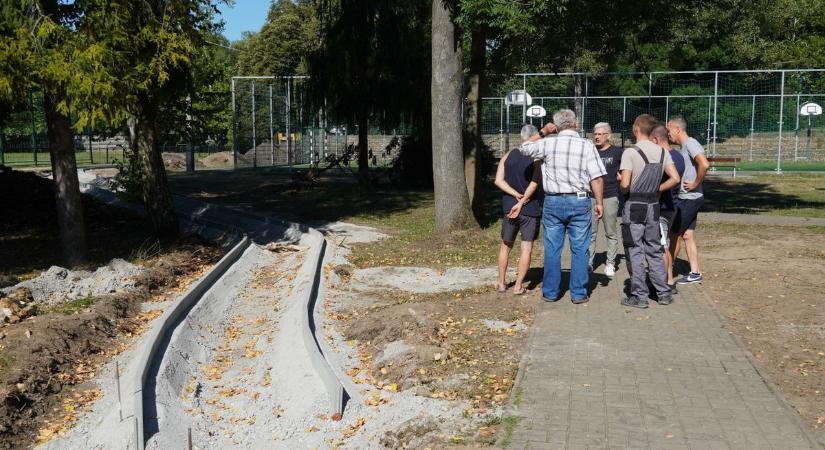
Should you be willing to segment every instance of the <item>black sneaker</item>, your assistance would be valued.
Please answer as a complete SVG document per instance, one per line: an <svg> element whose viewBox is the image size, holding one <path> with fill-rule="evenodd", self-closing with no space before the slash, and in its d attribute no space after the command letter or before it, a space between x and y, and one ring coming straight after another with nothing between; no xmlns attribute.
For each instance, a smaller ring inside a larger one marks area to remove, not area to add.
<svg viewBox="0 0 825 450"><path fill-rule="evenodd" d="M676 283L681 285L685 284L702 283L703 279L702 274L690 272L689 274L679 279Z"/></svg>
<svg viewBox="0 0 825 450"><path fill-rule="evenodd" d="M670 295L674 295L678 294L676 283L674 281L674 284L668 284L669 290Z"/></svg>
<svg viewBox="0 0 825 450"><path fill-rule="evenodd" d="M673 299L671 295L669 294L663 294L658 297L657 302L659 305L663 305L663 306L672 304L673 303Z"/></svg>
<svg viewBox="0 0 825 450"><path fill-rule="evenodd" d="M647 299L640 299L634 296L630 296L622 299L621 304L625 306L638 308L643 309L648 308L649 306Z"/></svg>
<svg viewBox="0 0 825 450"><path fill-rule="evenodd" d="M571 299L572 303L575 304L581 304L586 303L589 301L589 297L583 297L585 298L577 299Z"/></svg>

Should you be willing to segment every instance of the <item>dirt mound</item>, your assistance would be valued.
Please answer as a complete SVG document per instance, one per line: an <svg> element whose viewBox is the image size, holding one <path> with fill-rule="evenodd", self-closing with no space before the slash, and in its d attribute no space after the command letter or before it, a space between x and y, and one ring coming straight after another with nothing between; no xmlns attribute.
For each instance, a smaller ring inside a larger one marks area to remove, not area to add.
<svg viewBox="0 0 825 450"><path fill-rule="evenodd" d="M186 166L186 160L184 155L180 153L173 153L163 152L162 157L163 161L166 168L172 170L185 170Z"/></svg>
<svg viewBox="0 0 825 450"><path fill-rule="evenodd" d="M232 151L225 151L211 154L205 158L201 159L203 165L208 168L228 168L232 167L234 163Z"/></svg>
<svg viewBox="0 0 825 450"><path fill-rule="evenodd" d="M145 269L134 278L134 289L112 295L94 296L50 306L40 314L18 322L7 324L0 332L0 448L22 448L32 444L43 421L62 410L58 405L78 386L94 376L95 367L112 355L122 334L135 334L142 325L137 316L142 302L149 300L169 288L175 288L183 276L197 275L220 257L220 249L194 244L181 244L179 249L151 259L145 265Z"/></svg>
<svg viewBox="0 0 825 450"><path fill-rule="evenodd" d="M129 290L135 287L135 277L141 272L141 268L121 259L114 259L105 266L99 268L93 272L85 271L74 271L57 266L53 266L39 276L29 280L19 283L13 287L0 290L0 292L9 293L18 288L24 288L30 291L34 301L52 304L61 302L67 299L75 299L90 296L95 296L115 293L120 290Z"/></svg>

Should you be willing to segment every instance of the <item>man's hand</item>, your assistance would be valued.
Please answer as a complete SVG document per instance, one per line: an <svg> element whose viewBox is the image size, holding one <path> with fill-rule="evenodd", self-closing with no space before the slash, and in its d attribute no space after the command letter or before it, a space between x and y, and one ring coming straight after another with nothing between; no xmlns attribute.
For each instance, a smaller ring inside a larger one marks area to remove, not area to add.
<svg viewBox="0 0 825 450"><path fill-rule="evenodd" d="M550 122L549 121L541 130L544 135L546 135L553 134L558 132L558 128L554 123Z"/></svg>
<svg viewBox="0 0 825 450"><path fill-rule="evenodd" d="M517 219L519 215L523 205L521 202L517 202L511 209L506 216L510 219Z"/></svg>
<svg viewBox="0 0 825 450"><path fill-rule="evenodd" d="M594 207L594 213L596 217L596 218L601 219L603 214L603 206L601 203L597 203Z"/></svg>
<svg viewBox="0 0 825 450"><path fill-rule="evenodd" d="M697 182L693 181L694 182L685 181L684 184L684 189L688 192L689 192L697 188L698 184Z"/></svg>

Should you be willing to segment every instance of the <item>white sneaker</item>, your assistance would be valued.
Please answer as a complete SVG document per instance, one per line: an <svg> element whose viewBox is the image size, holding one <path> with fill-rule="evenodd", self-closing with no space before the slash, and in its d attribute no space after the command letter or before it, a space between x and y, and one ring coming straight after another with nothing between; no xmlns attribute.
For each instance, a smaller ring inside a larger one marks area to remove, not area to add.
<svg viewBox="0 0 825 450"><path fill-rule="evenodd" d="M615 268L614 266L610 264L606 264L604 270L604 275L611 278L614 277L615 273Z"/></svg>

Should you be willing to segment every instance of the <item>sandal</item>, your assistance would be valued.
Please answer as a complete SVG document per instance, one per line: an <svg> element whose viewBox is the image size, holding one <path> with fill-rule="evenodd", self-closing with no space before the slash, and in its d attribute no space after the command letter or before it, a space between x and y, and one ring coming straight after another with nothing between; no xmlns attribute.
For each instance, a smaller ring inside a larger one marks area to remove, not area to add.
<svg viewBox="0 0 825 450"><path fill-rule="evenodd" d="M524 287L519 288L521 289L515 290L513 291L513 295L523 295L527 293L529 291Z"/></svg>
<svg viewBox="0 0 825 450"><path fill-rule="evenodd" d="M505 293L506 291L506 283L505 285L501 285L497 284L496 287L498 293Z"/></svg>

